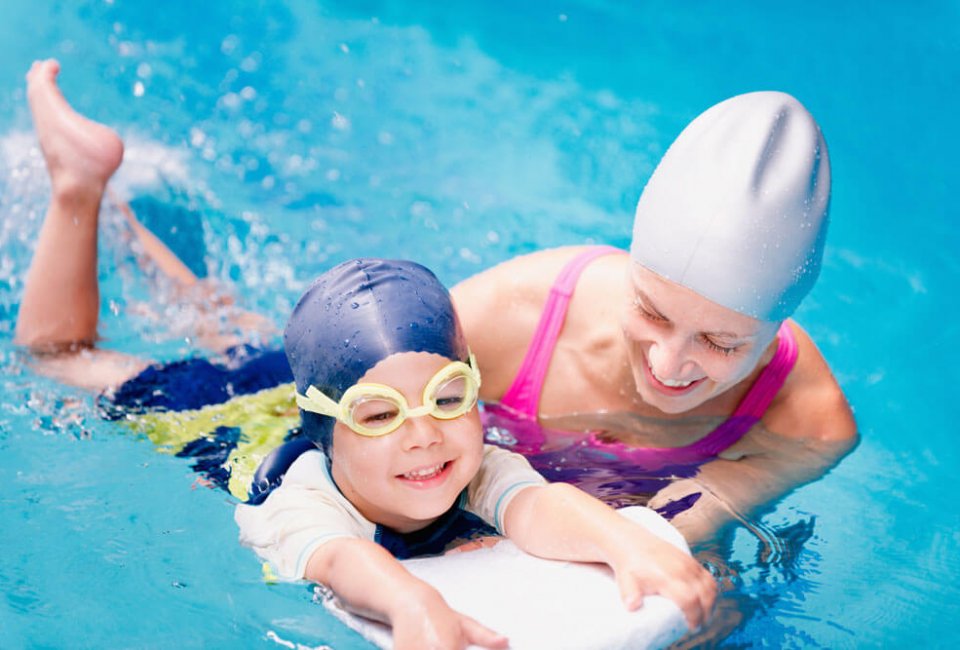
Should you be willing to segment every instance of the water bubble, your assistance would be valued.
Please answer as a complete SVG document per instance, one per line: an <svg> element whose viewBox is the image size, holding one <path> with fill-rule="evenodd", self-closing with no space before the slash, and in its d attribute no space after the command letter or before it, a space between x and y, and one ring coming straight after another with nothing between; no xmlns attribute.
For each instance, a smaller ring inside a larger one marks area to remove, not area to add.
<svg viewBox="0 0 960 650"><path fill-rule="evenodd" d="M350 123L349 119L338 113L336 111L331 119L331 125L336 129L342 131L347 131L350 127Z"/></svg>
<svg viewBox="0 0 960 650"><path fill-rule="evenodd" d="M508 446L517 445L517 438L508 430L503 428L493 426L486 429L485 437L488 442Z"/></svg>
<svg viewBox="0 0 960 650"><path fill-rule="evenodd" d="M192 127L190 131L190 142L192 146L196 147L200 147L205 141L207 136L202 130L196 127Z"/></svg>
<svg viewBox="0 0 960 650"><path fill-rule="evenodd" d="M239 38L235 35L231 34L224 38L224 39L221 43L221 52L226 55L233 53L239 45Z"/></svg>
<svg viewBox="0 0 960 650"><path fill-rule="evenodd" d="M225 107L230 109L234 109L238 107L241 103L241 97L236 93L230 92L223 95L220 99L220 104Z"/></svg>
<svg viewBox="0 0 960 650"><path fill-rule="evenodd" d="M259 67L262 56L259 52L254 52L242 61L239 66L242 71L249 73L255 72Z"/></svg>

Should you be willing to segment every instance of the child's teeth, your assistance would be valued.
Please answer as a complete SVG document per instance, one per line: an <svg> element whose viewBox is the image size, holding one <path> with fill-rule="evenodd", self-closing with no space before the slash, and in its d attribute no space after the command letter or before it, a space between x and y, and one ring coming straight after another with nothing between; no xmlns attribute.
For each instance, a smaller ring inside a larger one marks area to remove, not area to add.
<svg viewBox="0 0 960 650"><path fill-rule="evenodd" d="M441 463L431 468L427 468L410 472L403 475L405 479L414 480L422 480L431 478L440 472L445 464L446 463Z"/></svg>

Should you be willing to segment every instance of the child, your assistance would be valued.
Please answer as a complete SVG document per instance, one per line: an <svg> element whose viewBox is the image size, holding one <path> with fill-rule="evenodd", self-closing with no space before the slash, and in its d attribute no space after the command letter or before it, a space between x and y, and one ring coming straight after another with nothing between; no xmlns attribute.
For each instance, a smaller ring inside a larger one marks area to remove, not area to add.
<svg viewBox="0 0 960 650"><path fill-rule="evenodd" d="M534 555L608 563L616 572L626 605L635 609L645 593L659 592L680 604L692 627L700 624L712 605L716 588L711 578L696 562L584 494L566 485L546 486L521 457L483 446L475 401L480 378L465 346L446 291L429 272L413 264L351 263L329 272L299 305L287 330L288 355L298 374L304 430L326 450L306 453L291 466L282 483L260 507L242 506L238 512L245 540L266 554L275 554L282 573L327 582L346 602L387 619L395 626L395 647L451 646L473 641L501 647L506 640L450 609L432 588L412 578L385 548L400 556L441 551L451 540L485 532L484 519ZM123 144L113 131L74 112L56 86L57 62L36 62L28 75L28 98L51 179L52 195L18 312L16 341L33 351L36 370L72 384L109 392L115 404L172 412L190 400L205 403L284 382L289 369L262 362L264 356L232 360L227 366L198 359L159 366L98 347L97 229L99 208L107 182L122 159ZM128 214L128 218L150 259L185 289L199 283L180 262ZM373 437L358 435L344 424L313 412L327 410L320 392L340 400L357 381L395 386L393 390L356 389L365 399L338 415L365 433L392 433ZM220 331L198 332L199 339L212 350L225 347ZM306 537L303 561L283 559ZM308 536L318 521L331 536L320 540ZM424 386L433 416L422 416ZM215 419L227 430L233 426L218 413ZM240 314L246 331L251 315ZM166 403L175 391L178 404Z"/></svg>
<svg viewBox="0 0 960 650"><path fill-rule="evenodd" d="M299 301L284 332L285 350L294 375L303 431L319 448L304 452L291 464L282 481L260 505L239 504L236 513L242 541L272 563L283 577L321 582L333 589L351 608L392 624L395 648L462 647L469 644L505 648L508 640L450 608L433 588L409 574L396 559L442 551L452 543L483 531L485 523L531 554L548 558L608 564L613 570L626 608L639 608L644 594L659 593L678 602L692 628L701 625L712 607L716 588L711 576L696 561L587 494L567 484L547 484L523 457L485 444L476 403L481 381L474 358L469 353L448 292L428 269L411 262L367 259L344 262L321 276Z"/></svg>

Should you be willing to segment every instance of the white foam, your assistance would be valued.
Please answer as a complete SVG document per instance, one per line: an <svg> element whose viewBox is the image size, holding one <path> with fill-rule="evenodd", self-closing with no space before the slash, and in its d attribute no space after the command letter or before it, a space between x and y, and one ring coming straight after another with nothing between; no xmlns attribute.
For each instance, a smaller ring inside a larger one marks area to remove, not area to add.
<svg viewBox="0 0 960 650"><path fill-rule="evenodd" d="M187 149L170 146L132 132L124 137L125 149L123 162L111 181L111 186L120 198L127 200L141 191L166 185L170 185L189 190L195 183L191 180L190 153Z"/></svg>

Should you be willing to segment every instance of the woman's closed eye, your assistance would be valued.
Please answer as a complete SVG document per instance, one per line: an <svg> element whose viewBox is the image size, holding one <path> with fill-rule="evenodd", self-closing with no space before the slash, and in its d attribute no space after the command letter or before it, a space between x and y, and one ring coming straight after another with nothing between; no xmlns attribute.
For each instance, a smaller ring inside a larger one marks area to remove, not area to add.
<svg viewBox="0 0 960 650"><path fill-rule="evenodd" d="M731 346L727 345L722 345L711 339L710 337L705 336L700 340L711 350L725 356L731 355L740 349L741 345L735 345Z"/></svg>
<svg viewBox="0 0 960 650"><path fill-rule="evenodd" d="M653 322L662 323L668 322L668 319L657 312L651 310L644 306L643 302L638 297L634 301L634 307L640 312L641 316Z"/></svg>

